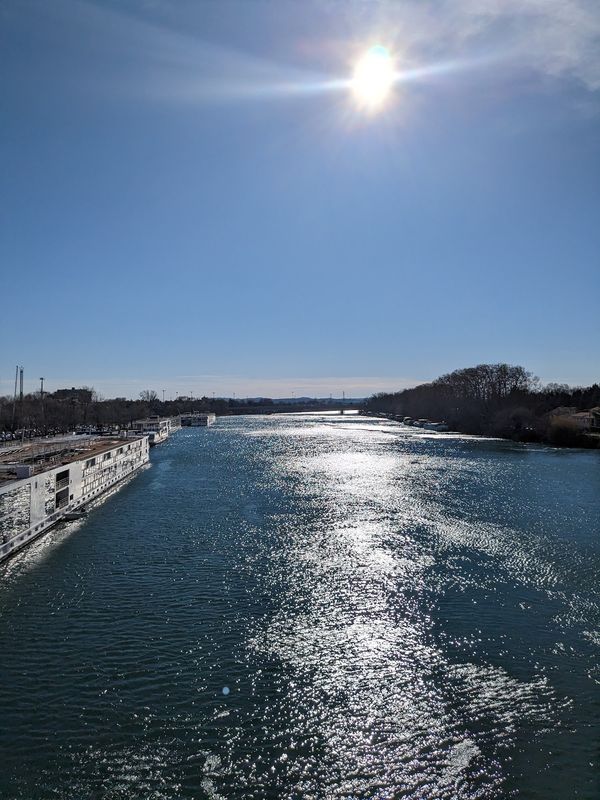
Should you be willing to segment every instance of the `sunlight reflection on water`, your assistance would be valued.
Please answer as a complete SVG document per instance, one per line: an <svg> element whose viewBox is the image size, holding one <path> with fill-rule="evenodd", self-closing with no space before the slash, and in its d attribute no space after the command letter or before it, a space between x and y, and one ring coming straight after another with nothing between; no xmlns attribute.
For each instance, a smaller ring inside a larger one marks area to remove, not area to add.
<svg viewBox="0 0 600 800"><path fill-rule="evenodd" d="M570 798L594 786L597 755L586 730L598 728L600 710L592 702L598 652L600 549L589 528L599 531L598 460L593 454L564 454L457 436L424 436L385 421L311 416L223 419L211 430L182 431L153 452L154 466L96 511L57 548L47 547L25 573L11 564L0 588L0 648L5 688L1 710L12 736L0 736L6 754L1 796L37 800L49 785L60 799L97 793L97 798L387 798L480 800L516 796ZM59 724L65 736L50 736Z"/></svg>
<svg viewBox="0 0 600 800"><path fill-rule="evenodd" d="M382 437L373 435L356 450L356 431L320 428L318 445L310 444L315 429L277 465L281 481L294 477L306 508L287 526L284 546L272 559L270 580L277 583L279 596L286 599L266 630L254 640L255 649L287 663L309 689L328 776L316 777L311 770L300 771L295 791L303 796L358 797L375 796L375 792L401 790L406 797L491 797L503 783L499 763L502 751L510 746L511 726L527 717L540 721L551 718L551 692L542 678L520 681L502 671L467 663L451 665L436 643L430 609L434 602L429 575L437 561L414 526L427 526L434 536L444 532L438 519L430 513L423 495L437 490L442 477L435 459L379 452ZM488 717L484 735L464 723L484 714ZM323 452L331 442L336 452ZM298 437L299 429L291 428L291 437ZM480 704L482 694L493 702Z"/></svg>

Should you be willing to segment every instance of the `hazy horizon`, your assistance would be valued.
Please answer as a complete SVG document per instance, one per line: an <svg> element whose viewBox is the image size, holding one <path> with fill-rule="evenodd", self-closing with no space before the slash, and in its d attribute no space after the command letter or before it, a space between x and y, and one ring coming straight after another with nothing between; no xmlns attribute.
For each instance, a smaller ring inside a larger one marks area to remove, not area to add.
<svg viewBox="0 0 600 800"><path fill-rule="evenodd" d="M365 376L361 377L323 377L319 378L287 377L266 379L243 376L191 376L187 375L169 379L151 378L133 378L126 380L104 377L85 377L77 379L44 376L44 391L50 393L63 388L91 387L104 398L123 397L130 399L138 399L141 392L148 389L154 390L162 400L163 392L166 401L180 396L238 398L251 397L283 398L308 396L320 398L335 397L367 397L380 392L396 392L435 379L439 375L433 375L425 379L398 378ZM40 378L34 379L25 375L24 382L24 393L34 393L40 390ZM13 395L15 374L10 380L0 380L0 395ZM547 379L538 376L543 384L552 383L566 383L573 387L582 385L565 380Z"/></svg>

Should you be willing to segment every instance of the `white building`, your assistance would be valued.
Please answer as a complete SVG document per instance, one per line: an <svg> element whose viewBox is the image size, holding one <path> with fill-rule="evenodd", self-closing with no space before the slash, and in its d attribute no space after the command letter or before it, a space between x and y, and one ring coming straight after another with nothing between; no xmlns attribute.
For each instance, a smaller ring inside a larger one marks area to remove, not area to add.
<svg viewBox="0 0 600 800"><path fill-rule="evenodd" d="M552 421L558 419L567 421L581 431L596 431L600 430L600 407L595 407L589 410L577 411L576 407L560 407L553 410L549 415Z"/></svg>

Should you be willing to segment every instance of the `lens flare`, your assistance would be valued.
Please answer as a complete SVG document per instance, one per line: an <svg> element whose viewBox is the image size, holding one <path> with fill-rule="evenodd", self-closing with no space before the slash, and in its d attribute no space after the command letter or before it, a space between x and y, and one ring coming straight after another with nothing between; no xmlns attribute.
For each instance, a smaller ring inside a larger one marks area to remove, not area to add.
<svg viewBox="0 0 600 800"><path fill-rule="evenodd" d="M395 79L394 65L389 51L381 45L377 45L370 48L361 58L356 65L352 81L352 89L356 98L360 105L370 110L375 110L381 107L389 94Z"/></svg>

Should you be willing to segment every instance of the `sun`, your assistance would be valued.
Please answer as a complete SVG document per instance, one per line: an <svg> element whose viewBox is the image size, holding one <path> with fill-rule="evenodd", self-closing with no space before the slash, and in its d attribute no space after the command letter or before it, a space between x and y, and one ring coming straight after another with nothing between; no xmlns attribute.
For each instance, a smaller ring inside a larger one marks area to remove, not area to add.
<svg viewBox="0 0 600 800"><path fill-rule="evenodd" d="M356 64L351 84L354 95L361 106L369 110L376 110L382 106L389 94L394 82L394 65L389 51L381 45L375 45L364 54Z"/></svg>

